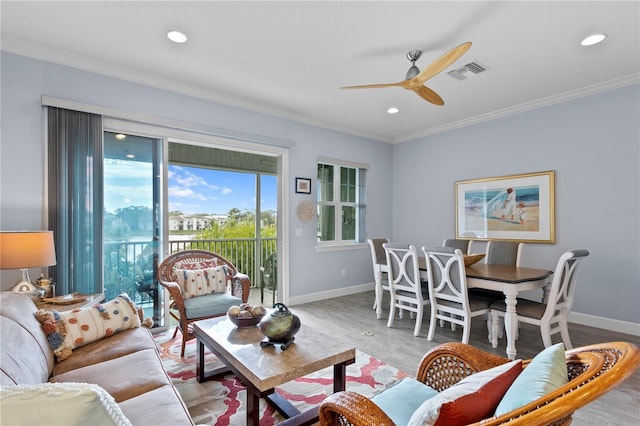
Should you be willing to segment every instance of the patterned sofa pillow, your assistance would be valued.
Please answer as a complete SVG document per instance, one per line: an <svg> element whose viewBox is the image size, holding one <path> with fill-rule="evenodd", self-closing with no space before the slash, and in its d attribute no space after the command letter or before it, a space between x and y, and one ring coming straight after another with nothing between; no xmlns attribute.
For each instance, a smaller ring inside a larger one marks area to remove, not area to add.
<svg viewBox="0 0 640 426"><path fill-rule="evenodd" d="M41 324L50 345L58 361L62 361L70 356L73 349L112 335L124 330L141 326L136 306L130 299L127 294L123 293L112 300L103 304L61 312L55 311L39 310L34 314Z"/></svg>

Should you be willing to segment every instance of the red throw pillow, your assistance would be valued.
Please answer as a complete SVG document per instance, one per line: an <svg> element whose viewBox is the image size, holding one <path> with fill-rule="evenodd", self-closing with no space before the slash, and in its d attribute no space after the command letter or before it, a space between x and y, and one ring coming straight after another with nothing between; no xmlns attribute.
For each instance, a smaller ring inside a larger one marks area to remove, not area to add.
<svg viewBox="0 0 640 426"><path fill-rule="evenodd" d="M492 416L497 406L508 389L516 378L522 371L522 365L521 360L516 360L469 376L435 396L425 401L416 411L411 418L409 425L433 425L438 426L471 424Z"/></svg>

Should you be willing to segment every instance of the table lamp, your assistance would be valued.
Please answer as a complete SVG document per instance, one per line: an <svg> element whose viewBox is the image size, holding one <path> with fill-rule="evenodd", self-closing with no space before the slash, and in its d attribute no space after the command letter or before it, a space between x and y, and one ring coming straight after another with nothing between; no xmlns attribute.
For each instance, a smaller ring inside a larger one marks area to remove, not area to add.
<svg viewBox="0 0 640 426"><path fill-rule="evenodd" d="M29 275L29 268L51 266L56 264L55 248L53 237L53 231L2 231L0 234L0 269L20 269L20 281L13 287L12 291L23 293L30 293L39 289L31 282Z"/></svg>

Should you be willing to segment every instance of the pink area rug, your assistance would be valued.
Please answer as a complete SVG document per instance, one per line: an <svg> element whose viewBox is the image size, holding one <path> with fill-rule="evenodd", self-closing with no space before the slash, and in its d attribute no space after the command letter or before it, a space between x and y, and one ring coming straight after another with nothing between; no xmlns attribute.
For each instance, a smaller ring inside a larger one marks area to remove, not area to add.
<svg viewBox="0 0 640 426"><path fill-rule="evenodd" d="M245 386L231 373L220 378L199 384L196 379L196 339L187 343L184 359L180 357L181 334L172 339L173 331L159 334L155 338L160 350L164 366L188 407L190 413L196 424L212 426L245 425L246 421L245 403L246 395ZM370 396L408 375L360 351L356 351L356 364L348 365L346 389ZM319 404L333 389L333 368L328 368L298 379L275 389L278 392L302 412ZM269 426L282 421L283 417L262 399L260 405L260 425ZM205 360L208 369L222 365L215 356L207 351Z"/></svg>

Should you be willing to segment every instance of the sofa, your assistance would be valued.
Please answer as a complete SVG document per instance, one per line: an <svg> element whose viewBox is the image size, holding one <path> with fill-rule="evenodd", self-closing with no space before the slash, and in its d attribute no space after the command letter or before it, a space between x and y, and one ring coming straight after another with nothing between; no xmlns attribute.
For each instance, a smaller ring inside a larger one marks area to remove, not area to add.
<svg viewBox="0 0 640 426"><path fill-rule="evenodd" d="M122 424L142 425L195 425L184 402L165 371L155 342L148 328L139 326L116 332L109 336L75 348L65 360L59 361L55 356L42 325L35 315L39 308L27 296L12 292L0 292L0 384L3 390L37 387L19 385L65 384L69 387L73 384L89 383L108 393L126 419ZM29 405L29 410L38 410L41 405L35 402ZM1 412L5 412L6 399L3 394ZM64 407L66 414L73 409L70 403ZM53 387L61 385L45 385L41 388Z"/></svg>

